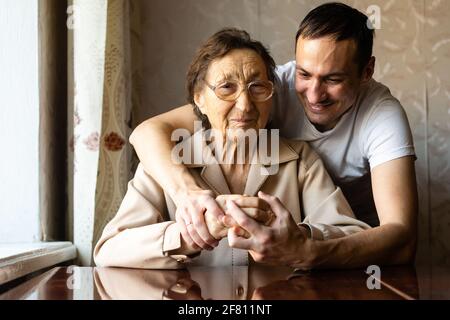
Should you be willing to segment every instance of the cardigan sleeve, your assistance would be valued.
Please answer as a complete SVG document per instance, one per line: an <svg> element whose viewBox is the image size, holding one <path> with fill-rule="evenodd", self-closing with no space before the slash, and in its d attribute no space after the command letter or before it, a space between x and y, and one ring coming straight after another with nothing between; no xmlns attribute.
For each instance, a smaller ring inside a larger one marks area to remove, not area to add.
<svg viewBox="0 0 450 320"><path fill-rule="evenodd" d="M171 221L168 214L163 190L144 170L140 163L133 179L129 182L127 192L115 217L106 225L101 236L94 249L94 260L97 266L106 266L153 269L178 269L184 267L184 263L191 259L186 255L181 254L173 255L168 254L172 250L180 248L181 244L181 237L179 228L175 221Z"/></svg>
<svg viewBox="0 0 450 320"><path fill-rule="evenodd" d="M316 153L306 143L299 162L299 180L304 220L300 225L307 227L310 231L311 238L318 240L324 240L342 237L357 232L371 228L365 223L356 219L350 206L340 188L335 186L322 161Z"/></svg>

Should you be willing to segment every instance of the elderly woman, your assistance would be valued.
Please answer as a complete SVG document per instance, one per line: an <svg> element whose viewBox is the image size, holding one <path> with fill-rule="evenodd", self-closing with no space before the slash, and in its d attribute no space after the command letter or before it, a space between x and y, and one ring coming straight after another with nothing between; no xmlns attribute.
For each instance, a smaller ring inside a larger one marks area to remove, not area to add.
<svg viewBox="0 0 450 320"><path fill-rule="evenodd" d="M181 215L168 193L139 165L117 214L107 225L94 250L94 258L97 265L139 268L182 268L187 264L217 266L222 265L247 265L253 261L307 268L312 264L314 248L320 247L320 242L357 232L370 226L355 219L351 209L340 189L335 186L319 158L305 142L279 139L278 157L270 163L279 169L267 176L261 169L265 165L258 157L254 158L250 148L245 148L245 161L241 163L218 161L206 161L187 165L199 185L214 192L224 207L226 214L221 220L205 211L204 223L219 244L210 250L202 250L188 238L196 235L195 228L202 227L197 223L178 224L175 220L175 214ZM201 150L204 158L235 159L241 135L252 130L265 129L269 118L273 89L275 63L263 45L251 39L245 31L234 29L225 29L213 35L198 51L188 71L187 84L189 99L204 124L221 133L223 139L214 142L221 144L225 154L218 156L204 140L200 144L192 143L193 152Z"/></svg>

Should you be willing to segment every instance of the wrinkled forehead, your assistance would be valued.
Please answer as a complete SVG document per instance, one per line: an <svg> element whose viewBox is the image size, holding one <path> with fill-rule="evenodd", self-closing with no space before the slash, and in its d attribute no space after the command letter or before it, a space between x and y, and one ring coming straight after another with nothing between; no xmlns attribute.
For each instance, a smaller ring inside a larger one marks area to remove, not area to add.
<svg viewBox="0 0 450 320"><path fill-rule="evenodd" d="M326 37L315 39L307 39L300 37L297 42L296 49L296 61L298 66L312 74L326 74L332 72L342 72L351 73L357 69L356 55L357 47L356 42L352 39L337 41L331 38Z"/></svg>
<svg viewBox="0 0 450 320"><path fill-rule="evenodd" d="M206 73L206 78L208 81L215 82L226 80L234 80L247 82L255 80L267 80L267 69L263 60L258 53L250 49L236 49L229 52L224 56L216 59L211 62Z"/></svg>

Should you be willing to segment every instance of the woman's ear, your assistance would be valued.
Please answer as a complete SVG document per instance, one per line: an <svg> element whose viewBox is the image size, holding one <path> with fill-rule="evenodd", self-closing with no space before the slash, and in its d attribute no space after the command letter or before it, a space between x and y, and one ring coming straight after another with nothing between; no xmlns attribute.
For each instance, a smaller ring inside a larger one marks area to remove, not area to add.
<svg viewBox="0 0 450 320"><path fill-rule="evenodd" d="M194 101L196 105L202 112L203 113L205 103L204 99L205 100L202 92L196 92L194 95Z"/></svg>

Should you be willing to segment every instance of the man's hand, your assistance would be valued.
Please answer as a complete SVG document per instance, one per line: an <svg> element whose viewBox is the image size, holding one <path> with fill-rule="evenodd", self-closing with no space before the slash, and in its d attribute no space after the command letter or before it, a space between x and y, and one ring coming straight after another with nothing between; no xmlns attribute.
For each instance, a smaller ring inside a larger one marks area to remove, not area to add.
<svg viewBox="0 0 450 320"><path fill-rule="evenodd" d="M195 249L202 249L211 250L218 245L218 241L209 231L205 218L205 213L208 212L209 220L215 221L216 220L220 221L224 215L222 210L215 200L213 192L208 190L200 190L196 191L192 191L181 195L177 195L177 201L176 222L180 225L181 234L185 242L191 247Z"/></svg>
<svg viewBox="0 0 450 320"><path fill-rule="evenodd" d="M265 225L270 225L274 218L274 215L271 210L269 205L263 200L257 197L253 197L242 195L232 194L234 195L220 195L215 199L219 206L224 210L226 209L226 200L233 200L236 205L248 216ZM216 216L208 211L205 212L205 221L210 233L215 239L220 240L225 237L227 237L228 229L232 227L236 227L236 231L240 237L248 238L251 235L243 229L239 227L235 220L229 215L224 216L222 219L217 219Z"/></svg>
<svg viewBox="0 0 450 320"><path fill-rule="evenodd" d="M258 197L254 197L245 195L232 194L230 195L220 195L215 199L224 212L226 212L226 204L228 200L232 200L240 209L250 217L268 227L273 221L275 217L268 203L262 199ZM238 225L230 215L226 215L222 220L223 224L229 228Z"/></svg>
<svg viewBox="0 0 450 320"><path fill-rule="evenodd" d="M235 227L229 229L228 234L228 240L231 247L243 249L247 249L255 261L264 263L293 266L304 265L308 257L310 251L307 230L301 227L297 226L291 215L283 205L278 198L259 192L258 197L265 201L270 207L275 216L274 221L268 226L263 225L249 217L230 199L227 203L228 207L227 211L238 224L250 234L250 237L244 238L240 236Z"/></svg>

